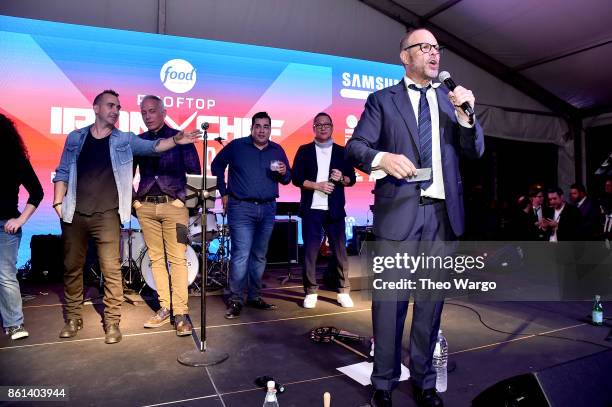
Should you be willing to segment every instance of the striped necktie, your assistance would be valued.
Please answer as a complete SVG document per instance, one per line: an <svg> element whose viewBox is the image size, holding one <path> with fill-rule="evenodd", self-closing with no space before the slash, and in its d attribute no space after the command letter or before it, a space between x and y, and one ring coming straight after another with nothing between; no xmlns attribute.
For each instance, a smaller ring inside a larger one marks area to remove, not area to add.
<svg viewBox="0 0 612 407"><path fill-rule="evenodd" d="M426 189L431 185L433 178L432 155L432 128L430 110L426 95L431 85L419 89L415 84L410 84L409 88L420 92L419 108L418 115L418 131L420 146L421 168L432 168L432 180L423 182L421 184L421 189Z"/></svg>

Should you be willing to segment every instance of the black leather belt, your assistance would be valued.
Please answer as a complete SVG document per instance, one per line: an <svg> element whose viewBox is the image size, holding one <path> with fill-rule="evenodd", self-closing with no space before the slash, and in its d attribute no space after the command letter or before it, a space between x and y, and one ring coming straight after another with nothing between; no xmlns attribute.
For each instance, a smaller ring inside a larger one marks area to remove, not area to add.
<svg viewBox="0 0 612 407"><path fill-rule="evenodd" d="M251 198L247 198L241 199L243 198L238 198L232 197L235 199L241 201L243 201L256 204L265 204L270 203L275 201L277 199L270 199L264 200Z"/></svg>
<svg viewBox="0 0 612 407"><path fill-rule="evenodd" d="M174 198L164 195L156 196L148 195L144 197L144 202L153 203L155 204L166 203L170 202L174 200Z"/></svg>
<svg viewBox="0 0 612 407"><path fill-rule="evenodd" d="M444 200L442 199L435 198L423 196L420 196L419 199L419 205L422 206L429 205L437 203L444 202Z"/></svg>

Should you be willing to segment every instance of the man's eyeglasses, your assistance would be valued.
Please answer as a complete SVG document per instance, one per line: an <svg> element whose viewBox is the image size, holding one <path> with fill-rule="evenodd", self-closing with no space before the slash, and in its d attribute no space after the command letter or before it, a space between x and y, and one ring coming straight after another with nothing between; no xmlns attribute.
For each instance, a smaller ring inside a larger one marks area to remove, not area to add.
<svg viewBox="0 0 612 407"><path fill-rule="evenodd" d="M329 129L334 126L330 123L325 123L321 124L321 123L319 124L315 124L313 127L318 130Z"/></svg>
<svg viewBox="0 0 612 407"><path fill-rule="evenodd" d="M437 44L422 43L418 43L404 48L404 52L410 49L418 46L423 53L430 53L432 49L436 51L438 54L442 54L445 48Z"/></svg>

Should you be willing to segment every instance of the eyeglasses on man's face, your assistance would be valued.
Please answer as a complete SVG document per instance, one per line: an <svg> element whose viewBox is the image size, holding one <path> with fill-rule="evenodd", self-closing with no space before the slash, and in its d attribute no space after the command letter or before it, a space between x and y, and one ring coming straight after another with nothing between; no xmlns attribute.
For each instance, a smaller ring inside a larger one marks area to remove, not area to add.
<svg viewBox="0 0 612 407"><path fill-rule="evenodd" d="M333 124L329 123L317 123L319 124L315 124L313 127L317 130L329 129L333 127Z"/></svg>
<svg viewBox="0 0 612 407"><path fill-rule="evenodd" d="M445 48L437 44L421 43L417 43L404 48L404 51L408 51L410 49L418 46L423 53L429 53L433 50L432 49L436 51L438 54L442 54Z"/></svg>

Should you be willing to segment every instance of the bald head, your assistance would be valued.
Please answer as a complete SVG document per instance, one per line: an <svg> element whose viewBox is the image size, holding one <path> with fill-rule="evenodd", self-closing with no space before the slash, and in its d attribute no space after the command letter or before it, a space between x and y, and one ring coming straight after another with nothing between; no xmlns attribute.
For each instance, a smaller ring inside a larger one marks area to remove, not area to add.
<svg viewBox="0 0 612 407"><path fill-rule="evenodd" d="M401 47L400 54L400 58L404 66L407 76L413 81L421 86L425 86L438 76L440 57L440 53L438 47L438 43L435 37L429 30L423 29L416 29L405 34L400 42Z"/></svg>
<svg viewBox="0 0 612 407"><path fill-rule="evenodd" d="M413 45L410 41L411 37L416 33L420 31L424 31L432 35L433 37L433 35L429 30L422 28L418 28L414 29L411 29L408 31L406 33L402 38L400 42L400 52L402 51L410 45Z"/></svg>

